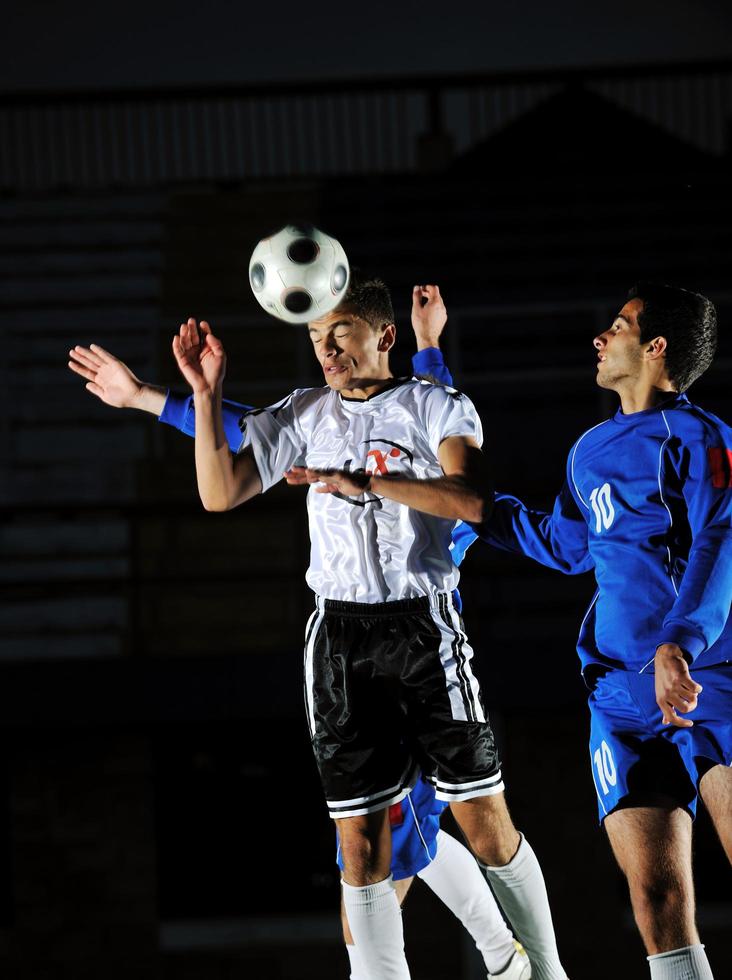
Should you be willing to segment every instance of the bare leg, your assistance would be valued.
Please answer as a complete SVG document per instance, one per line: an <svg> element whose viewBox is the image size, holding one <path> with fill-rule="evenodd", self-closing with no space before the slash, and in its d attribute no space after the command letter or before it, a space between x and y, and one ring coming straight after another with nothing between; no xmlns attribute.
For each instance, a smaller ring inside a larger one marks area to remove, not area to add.
<svg viewBox="0 0 732 980"><path fill-rule="evenodd" d="M391 833L387 808L371 814L340 819L338 825L344 869L342 881L343 900L353 942L350 951L356 953L352 960L352 976L354 968L377 980L409 980L409 972L404 953L403 931L399 904L390 873L391 851Z"/></svg>
<svg viewBox="0 0 732 980"><path fill-rule="evenodd" d="M391 852L391 833L387 809L381 809L374 813L337 820L344 868L343 880L354 886L364 886L384 880L390 875Z"/></svg>
<svg viewBox="0 0 732 980"><path fill-rule="evenodd" d="M634 916L648 953L656 954L700 943L694 919L694 894L691 853L692 820L680 807L629 807L615 811L605 818L604 824L616 859L628 882Z"/></svg>
<svg viewBox="0 0 732 980"><path fill-rule="evenodd" d="M732 864L732 768L718 764L708 771L700 781L699 792L710 815L728 859Z"/></svg>

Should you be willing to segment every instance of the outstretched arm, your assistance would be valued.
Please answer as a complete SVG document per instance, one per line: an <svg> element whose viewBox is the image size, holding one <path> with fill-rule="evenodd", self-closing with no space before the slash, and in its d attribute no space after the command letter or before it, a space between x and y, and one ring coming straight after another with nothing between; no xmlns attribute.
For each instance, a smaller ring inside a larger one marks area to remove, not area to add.
<svg viewBox="0 0 732 980"><path fill-rule="evenodd" d="M223 345L212 333L209 325L203 320L199 328L195 320L191 317L180 329L173 341L173 352L181 372L192 388L196 414L195 460L199 492L205 509L213 511L223 511L231 509L261 492L262 486L252 452L246 451L233 458L224 434L221 410L221 394L226 365L226 358Z"/></svg>
<svg viewBox="0 0 732 980"><path fill-rule="evenodd" d="M320 493L339 493L354 497L369 492L432 515L454 520L481 521L489 511L492 491L486 460L474 438L462 436L444 438L438 449L438 457L444 476L424 479L398 474L373 475L363 472L348 472L337 470L318 470L302 467L293 467L284 474L289 485L323 484L315 489Z"/></svg>
<svg viewBox="0 0 732 980"><path fill-rule="evenodd" d="M578 574L592 569L594 564L588 549L587 523L566 483L549 513L530 509L521 500L506 494L496 493L492 514L482 525L473 527L482 541L498 549L529 557L541 564L567 574Z"/></svg>
<svg viewBox="0 0 732 980"><path fill-rule="evenodd" d="M143 381L136 377L127 364L97 345L92 345L88 348L78 345L69 352L69 369L87 380L86 388L107 405L118 408L135 408L158 416L160 421L173 427L191 437L195 436L195 413L192 395L182 395ZM224 431L230 448L234 453L241 447L242 436L239 424L240 417L252 407L222 398L222 412Z"/></svg>

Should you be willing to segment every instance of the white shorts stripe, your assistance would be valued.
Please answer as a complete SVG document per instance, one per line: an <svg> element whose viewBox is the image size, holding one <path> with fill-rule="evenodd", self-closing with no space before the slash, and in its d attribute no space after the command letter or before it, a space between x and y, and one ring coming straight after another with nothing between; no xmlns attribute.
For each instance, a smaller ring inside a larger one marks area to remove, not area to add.
<svg viewBox="0 0 732 980"><path fill-rule="evenodd" d="M313 686L314 682L313 665L313 654L315 642L324 616L324 606L321 598L316 596L316 608L308 621L305 632L306 642L304 660L304 688L308 722L311 739L315 736L315 720Z"/></svg>
<svg viewBox="0 0 732 980"><path fill-rule="evenodd" d="M462 672L469 691L469 696L476 721L485 723L486 719L481 702L479 684L471 669L470 662L473 656L473 650L468 641L465 633L461 628L459 615L454 606L452 595L447 595L447 604L453 628L461 639L460 651L463 659Z"/></svg>
<svg viewBox="0 0 732 980"><path fill-rule="evenodd" d="M416 782L419 775L419 770L411 759L399 783L387 789L362 797L345 800L326 800L330 816L334 819L339 819L371 813L391 806L401 801L410 793Z"/></svg>
<svg viewBox="0 0 732 980"><path fill-rule="evenodd" d="M491 784L477 785L472 788L464 788L461 791L455 790L446 791L439 782L435 782L435 795L437 799L446 802L459 802L482 796L496 795L505 791L505 786L502 780L500 782Z"/></svg>
<svg viewBox="0 0 732 980"><path fill-rule="evenodd" d="M439 657L445 674L446 687L451 707L452 719L462 721L474 721L485 722L485 716L479 699L479 685L470 668L473 651L464 633L459 626L459 619L452 603L452 598L444 594L439 594L430 601L432 618L440 633Z"/></svg>
<svg viewBox="0 0 732 980"><path fill-rule="evenodd" d="M502 774L500 770L491 776L481 778L477 780L459 783L449 783L434 776L430 781L439 786L447 791L454 790L471 789L480 786L496 783L502 781Z"/></svg>

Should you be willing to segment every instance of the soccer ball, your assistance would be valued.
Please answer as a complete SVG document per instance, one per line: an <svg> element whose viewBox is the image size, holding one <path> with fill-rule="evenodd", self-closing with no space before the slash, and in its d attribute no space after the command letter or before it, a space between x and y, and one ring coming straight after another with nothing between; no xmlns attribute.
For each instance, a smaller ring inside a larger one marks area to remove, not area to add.
<svg viewBox="0 0 732 980"><path fill-rule="evenodd" d="M325 316L339 304L346 292L349 280L349 264L344 250L338 241L312 226L304 225L288 225L271 236L260 241L254 249L249 264L249 280L256 299L267 312L280 319L293 324L302 323Z"/></svg>

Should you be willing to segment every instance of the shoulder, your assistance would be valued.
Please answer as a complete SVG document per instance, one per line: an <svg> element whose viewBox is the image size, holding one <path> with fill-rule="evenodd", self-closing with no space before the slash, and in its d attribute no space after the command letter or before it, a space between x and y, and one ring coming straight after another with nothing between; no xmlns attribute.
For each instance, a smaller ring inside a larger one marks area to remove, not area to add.
<svg viewBox="0 0 732 980"><path fill-rule="evenodd" d="M327 386L322 388L310 388L296 389L275 403L263 408L253 408L244 413L246 417L252 417L266 413L274 417L283 413L288 409L296 414L312 405L317 405L328 396L330 390Z"/></svg>
<svg viewBox="0 0 732 980"><path fill-rule="evenodd" d="M663 411L663 415L670 434L685 444L696 444L715 445L724 444L728 446L732 445L732 428L719 418L685 399L685 400Z"/></svg>
<svg viewBox="0 0 732 980"><path fill-rule="evenodd" d="M604 440L612 433L612 418L610 418L598 423L583 432L575 441L570 450L570 457L574 456L580 448L586 448Z"/></svg>
<svg viewBox="0 0 732 980"><path fill-rule="evenodd" d="M470 398L462 392L452 387L426 380L417 378L408 380L405 384L415 401L431 408L443 407L458 403L462 403L468 406L473 406Z"/></svg>

